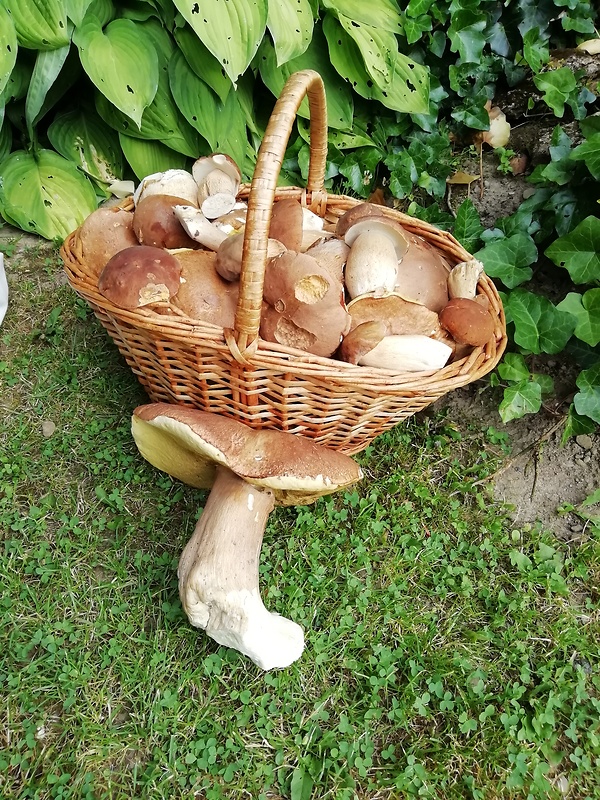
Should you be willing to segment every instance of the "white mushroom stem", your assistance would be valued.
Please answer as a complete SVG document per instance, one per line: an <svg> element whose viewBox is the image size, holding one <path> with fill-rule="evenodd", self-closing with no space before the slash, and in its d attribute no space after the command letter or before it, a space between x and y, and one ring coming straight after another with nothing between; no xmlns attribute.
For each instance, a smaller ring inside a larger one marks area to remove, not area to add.
<svg viewBox="0 0 600 800"><path fill-rule="evenodd" d="M259 560L264 531L269 514L275 505L272 491L251 485L226 468L218 466L216 479L193 535L183 551L178 567L179 591L183 607L192 625L204 629L208 635L220 644L233 648L243 653L264 670L286 667L299 658L304 648L304 635L301 627L289 619L267 611L260 597L258 581Z"/></svg>

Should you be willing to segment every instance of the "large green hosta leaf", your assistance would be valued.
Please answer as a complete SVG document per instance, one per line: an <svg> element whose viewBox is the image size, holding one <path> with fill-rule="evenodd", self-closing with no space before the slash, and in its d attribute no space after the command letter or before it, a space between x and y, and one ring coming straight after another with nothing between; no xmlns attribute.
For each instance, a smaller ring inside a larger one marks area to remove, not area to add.
<svg viewBox="0 0 600 800"><path fill-rule="evenodd" d="M108 24L104 31L95 17L88 15L81 27L77 28L72 39L78 47L82 64L89 77L106 98L139 126L145 108L150 105L157 91L159 75L158 57L152 41L145 32L142 25L126 19L117 19Z"/></svg>
<svg viewBox="0 0 600 800"><path fill-rule="evenodd" d="M97 206L96 196L92 185L73 163L53 151L42 149L35 154L19 151L14 152L0 164L2 179L0 187L0 207L5 218L25 231L34 232L47 239L63 239L83 221Z"/></svg>
<svg viewBox="0 0 600 800"><path fill-rule="evenodd" d="M190 67L204 82L213 89L223 103L233 85L222 65L205 46L190 26L186 25L175 30L174 35L178 45Z"/></svg>
<svg viewBox="0 0 600 800"><path fill-rule="evenodd" d="M70 36L67 27L67 13L63 0L0 0L0 4L11 14L17 34L19 44L26 48L37 50L50 50L61 47L69 43Z"/></svg>
<svg viewBox="0 0 600 800"><path fill-rule="evenodd" d="M340 24L349 36L354 40L360 51L366 70L380 89L387 89L391 84L394 74L393 68L398 52L397 40L394 34L387 31L375 28L369 25L359 24L343 15L339 15L338 19Z"/></svg>
<svg viewBox="0 0 600 800"><path fill-rule="evenodd" d="M2 92L7 83L15 65L17 54L18 46L16 30L11 16L4 6L0 5L0 93Z"/></svg>
<svg viewBox="0 0 600 800"><path fill-rule="evenodd" d="M34 139L34 126L40 118L48 92L56 80L62 68L69 53L70 44L54 50L38 52L34 68L28 89L25 107L25 116L30 139Z"/></svg>
<svg viewBox="0 0 600 800"><path fill-rule="evenodd" d="M217 58L234 84L238 76L244 72L253 58L264 35L267 19L267 0L198 0L173 0L176 7L211 53Z"/></svg>
<svg viewBox="0 0 600 800"><path fill-rule="evenodd" d="M0 123L0 164L8 155L12 147L12 128L8 121Z"/></svg>
<svg viewBox="0 0 600 800"><path fill-rule="evenodd" d="M354 21L357 27L361 25L367 25L385 31L397 34L402 33L402 23L398 5L394 0L322 0L321 5L337 16L342 15Z"/></svg>
<svg viewBox="0 0 600 800"><path fill-rule="evenodd" d="M302 54L310 44L313 27L313 15L309 0L277 0L277 2L269 2L267 25L274 42L278 66Z"/></svg>
<svg viewBox="0 0 600 800"><path fill-rule="evenodd" d="M335 129L347 130L351 129L354 109L351 90L342 80L332 65L328 55L326 41L319 29L315 27L310 47L301 55L278 68L275 50L266 37L259 51L258 63L261 77L264 83L275 96L279 97L285 83L292 73L306 69L313 69L320 73L325 85L328 116L328 126ZM298 112L301 117L309 118L308 101L304 99Z"/></svg>
<svg viewBox="0 0 600 800"><path fill-rule="evenodd" d="M212 150L227 153L241 167L245 158L247 143L246 119L243 107L238 100L236 91L231 90L223 104L212 91L191 69L182 53L175 53L169 65L170 84L176 102L181 112L189 123L197 130L208 143Z"/></svg>
<svg viewBox="0 0 600 800"><path fill-rule="evenodd" d="M142 180L145 176L170 169L185 169L188 165L188 159L182 154L175 151L158 141L151 141L134 138L123 134L119 134L120 145L127 161L138 179ZM208 148L204 151L197 155L208 154Z"/></svg>
<svg viewBox="0 0 600 800"><path fill-rule="evenodd" d="M158 88L152 103L145 109L140 127L136 127L129 118L109 103L103 95L98 95L96 101L98 113L109 125L118 131L132 137L163 142L166 146L187 156L195 157L198 149L198 137L195 131L180 112L171 93L169 83L168 68L166 64L160 69ZM180 53L175 49L173 57L181 57Z"/></svg>
<svg viewBox="0 0 600 800"><path fill-rule="evenodd" d="M69 19L77 26L81 25L92 0L66 0L66 12Z"/></svg>
<svg viewBox="0 0 600 800"><path fill-rule="evenodd" d="M117 133L105 124L99 116L90 108L68 112L56 117L48 129L47 134L52 145L61 155L73 161L91 177L102 183L108 183L123 177L123 159Z"/></svg>
<svg viewBox="0 0 600 800"><path fill-rule="evenodd" d="M359 47L336 18L327 13L323 21L323 30L327 40L331 62L339 74L350 82L356 92L366 99L377 100L390 109L406 113L427 113L429 105L429 72L421 65L412 61L402 54L395 51L391 82L382 90L367 71Z"/></svg>

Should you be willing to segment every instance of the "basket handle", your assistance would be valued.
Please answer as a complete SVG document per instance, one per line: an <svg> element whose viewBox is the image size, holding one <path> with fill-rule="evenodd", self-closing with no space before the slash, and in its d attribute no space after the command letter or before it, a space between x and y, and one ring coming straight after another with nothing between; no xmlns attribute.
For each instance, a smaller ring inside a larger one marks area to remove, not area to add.
<svg viewBox="0 0 600 800"><path fill-rule="evenodd" d="M274 107L259 151L249 194L247 217L244 237L239 297L235 318L234 338L237 345L236 359L246 363L245 351L251 354L256 348L260 323L264 279L267 260L267 242L277 181L295 118L304 96L308 96L310 116L310 161L307 190L313 192L323 190L327 152L327 112L324 85L321 76L314 70L303 70L290 75Z"/></svg>

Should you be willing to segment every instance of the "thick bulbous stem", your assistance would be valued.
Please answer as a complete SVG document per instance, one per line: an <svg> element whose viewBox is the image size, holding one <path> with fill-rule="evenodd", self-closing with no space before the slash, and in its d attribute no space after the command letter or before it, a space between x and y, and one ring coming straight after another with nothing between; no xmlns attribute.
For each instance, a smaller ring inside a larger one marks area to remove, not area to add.
<svg viewBox="0 0 600 800"><path fill-rule="evenodd" d="M237 649L265 670L287 666L300 657L304 646L303 631L295 622L267 611L260 597L258 567L264 531L269 514L275 505L272 492L251 485L224 467L219 467L214 485L192 536L181 556L178 569L179 591L183 607L192 625L203 628L209 636L221 644Z"/></svg>

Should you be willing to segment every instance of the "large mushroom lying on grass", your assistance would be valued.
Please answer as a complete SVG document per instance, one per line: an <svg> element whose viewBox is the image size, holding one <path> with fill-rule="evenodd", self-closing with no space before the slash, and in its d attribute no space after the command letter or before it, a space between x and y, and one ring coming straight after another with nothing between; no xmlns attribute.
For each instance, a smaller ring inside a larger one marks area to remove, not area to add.
<svg viewBox="0 0 600 800"><path fill-rule="evenodd" d="M195 530L180 559L178 573L181 602L192 625L203 628L210 637L243 653L264 670L286 667L301 656L304 645L304 635L301 627L289 619L267 611L260 598L258 582L259 556L268 515L275 505L310 504L320 497L352 484L361 478L361 468L349 457L292 434L269 430L254 430L235 420L211 413L157 402L135 408L132 419L132 434L142 456L154 466L196 488L212 488Z"/></svg>

